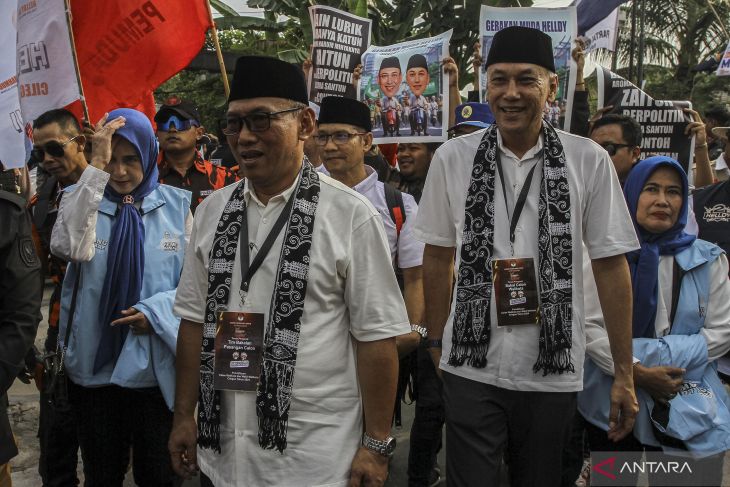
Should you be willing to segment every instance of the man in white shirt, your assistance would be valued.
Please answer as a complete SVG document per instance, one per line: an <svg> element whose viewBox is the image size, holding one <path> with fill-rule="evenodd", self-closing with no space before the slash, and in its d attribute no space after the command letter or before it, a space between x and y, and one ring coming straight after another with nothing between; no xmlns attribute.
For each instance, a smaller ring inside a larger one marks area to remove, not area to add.
<svg viewBox="0 0 730 487"><path fill-rule="evenodd" d="M389 186L395 200L400 193L402 208L394 201L389 204L385 185L378 180L376 171L365 163L365 155L372 146L373 137L368 107L359 101L342 97L329 96L322 100L317 134L314 138L319 147L324 164L332 178L344 184L366 197L380 214L388 240L392 264L401 270L403 279L403 293L410 322L413 330L407 335L397 339L399 355L404 356L418 345L423 315L422 259L424 244L412 236L418 208L413 196Z"/></svg>
<svg viewBox="0 0 730 487"><path fill-rule="evenodd" d="M608 326L616 372L611 397L612 427L608 437L618 439L630 432L638 409L631 374L631 306L630 279L624 253L639 247L613 166L606 152L588 140L557 131L542 122L542 107L557 88L550 36L525 27L511 27L496 33L487 59L488 99L497 121L491 128L450 140L435 153L423 193L415 234L425 242L424 279L428 341L434 362L442 369L447 423L447 481L450 487L499 484L500 452L509 445L511 485L560 486L561 455L575 411L577 391L581 390L585 342L583 326L582 259L584 242L591 258ZM449 300L454 268L458 269L453 304Z"/></svg>
<svg viewBox="0 0 730 487"><path fill-rule="evenodd" d="M395 446L390 430L397 378L396 336L410 332L406 311L392 271L387 243L379 215L366 198L326 176L317 174L303 156L303 143L315 130L314 114L307 104L306 83L296 67L272 58L248 56L238 59L228 105L226 133L245 180L212 194L198 209L174 310L182 319L177 350L177 384L174 423L169 445L175 471L185 478L202 469L201 485L249 487L268 486L321 486L382 485L387 475L388 459ZM235 347L237 342L215 332L226 328L225 317L231 315L256 331L255 319L265 324L263 344L251 340L252 346L229 362L216 342ZM244 373L257 358L263 363L252 392L241 392L245 387L218 387L218 378L235 377L234 365Z"/></svg>

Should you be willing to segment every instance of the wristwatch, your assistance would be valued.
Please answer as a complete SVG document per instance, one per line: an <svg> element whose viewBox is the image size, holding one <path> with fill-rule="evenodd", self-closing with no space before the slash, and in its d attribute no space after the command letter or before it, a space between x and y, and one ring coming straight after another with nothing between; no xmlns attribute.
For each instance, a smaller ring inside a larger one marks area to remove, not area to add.
<svg viewBox="0 0 730 487"><path fill-rule="evenodd" d="M396 439L390 436L383 440L377 440L373 438L366 433L364 433L362 439L362 446L384 457L391 457L395 451L396 443Z"/></svg>
<svg viewBox="0 0 730 487"><path fill-rule="evenodd" d="M421 338L425 339L427 335L427 330L424 326L416 324L411 324L411 330L417 332L421 337Z"/></svg>
<svg viewBox="0 0 730 487"><path fill-rule="evenodd" d="M442 339L427 339L426 343L426 347L427 349L434 348L442 348Z"/></svg>

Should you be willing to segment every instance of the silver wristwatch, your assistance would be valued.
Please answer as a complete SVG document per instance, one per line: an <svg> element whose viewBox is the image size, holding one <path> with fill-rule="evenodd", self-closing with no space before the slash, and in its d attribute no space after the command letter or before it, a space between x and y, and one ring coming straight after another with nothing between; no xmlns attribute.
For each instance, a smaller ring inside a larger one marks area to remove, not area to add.
<svg viewBox="0 0 730 487"><path fill-rule="evenodd" d="M391 457L395 451L396 443L396 439L390 436L383 440L377 440L371 437L366 433L364 433L362 439L362 446L385 457Z"/></svg>
<svg viewBox="0 0 730 487"><path fill-rule="evenodd" d="M427 330L424 326L416 324L411 324L411 330L417 332L422 338L426 338L427 334Z"/></svg>

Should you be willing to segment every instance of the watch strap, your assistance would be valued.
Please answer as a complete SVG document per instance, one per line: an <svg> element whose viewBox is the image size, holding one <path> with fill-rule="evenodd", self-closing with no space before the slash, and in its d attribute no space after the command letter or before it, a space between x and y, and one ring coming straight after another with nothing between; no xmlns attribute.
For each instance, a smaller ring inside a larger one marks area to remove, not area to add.
<svg viewBox="0 0 730 487"><path fill-rule="evenodd" d="M366 433L363 433L362 442L362 446L378 454L383 456L388 457L392 456L394 448L395 439L390 436L383 440L378 440L370 436Z"/></svg>
<svg viewBox="0 0 730 487"><path fill-rule="evenodd" d="M424 326L416 324L411 324L411 330L417 332L421 337L425 339L427 335L427 330Z"/></svg>
<svg viewBox="0 0 730 487"><path fill-rule="evenodd" d="M442 339L427 339L426 342L426 347L429 348L442 348Z"/></svg>

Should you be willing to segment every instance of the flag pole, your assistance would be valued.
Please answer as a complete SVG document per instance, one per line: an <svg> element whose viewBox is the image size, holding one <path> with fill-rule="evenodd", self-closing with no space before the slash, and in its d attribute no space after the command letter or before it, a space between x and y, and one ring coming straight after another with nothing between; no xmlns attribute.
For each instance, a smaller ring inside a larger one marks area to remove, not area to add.
<svg viewBox="0 0 730 487"><path fill-rule="evenodd" d="M213 17L211 5L209 0L205 0L208 11L211 24L211 33L217 57L221 72L225 95L227 99L230 93L230 88L222 52L219 41L218 32Z"/></svg>
<svg viewBox="0 0 730 487"><path fill-rule="evenodd" d="M65 0L66 17L72 54L78 86L80 93L80 100L82 105L84 117L87 123L94 124L90 119L89 112L85 97L76 50L75 41L72 24L72 15L70 3L70 0Z"/></svg>

